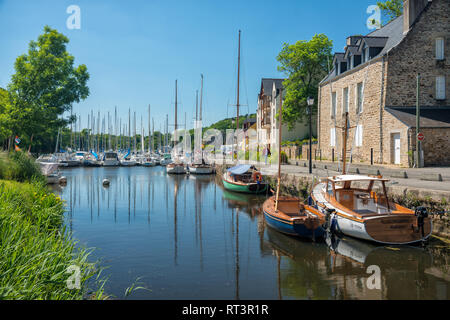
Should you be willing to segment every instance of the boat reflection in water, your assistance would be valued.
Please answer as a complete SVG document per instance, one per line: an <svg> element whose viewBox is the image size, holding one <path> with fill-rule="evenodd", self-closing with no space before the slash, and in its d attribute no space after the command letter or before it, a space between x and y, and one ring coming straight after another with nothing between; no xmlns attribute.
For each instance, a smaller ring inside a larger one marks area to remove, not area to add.
<svg viewBox="0 0 450 320"><path fill-rule="evenodd" d="M188 175L168 176L164 167L115 167L79 168L64 170L68 185L54 189L66 202L66 227L83 246L95 249L90 257L91 261L100 260L105 269L104 276L108 278L105 289L108 294L121 299L126 289L140 278L138 285L152 290L138 290L132 293L132 299L346 299L449 299L448 258L448 246L430 243L426 250L418 248L379 247L359 240L335 238L316 243L301 241L266 227L261 208L266 196L250 195L225 191L217 182L221 177ZM370 289L366 284L372 273L366 273L371 265L380 267L381 289ZM108 189L101 184L104 178L111 182Z"/></svg>
<svg viewBox="0 0 450 320"><path fill-rule="evenodd" d="M270 228L266 228L266 238L262 244L262 251L266 254L271 254L277 257L278 290L279 299L359 299L370 300L393 299L449 299L449 275L439 273L433 265L433 256L425 249L417 247L401 247L377 246L370 243L348 238L339 238L333 235L327 235L325 243L312 243L300 241L294 238L279 233Z"/></svg>

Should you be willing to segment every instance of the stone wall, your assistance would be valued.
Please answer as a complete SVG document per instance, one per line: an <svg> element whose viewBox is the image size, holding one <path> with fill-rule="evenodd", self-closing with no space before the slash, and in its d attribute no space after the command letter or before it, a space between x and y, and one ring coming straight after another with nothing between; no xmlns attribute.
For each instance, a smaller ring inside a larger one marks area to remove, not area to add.
<svg viewBox="0 0 450 320"><path fill-rule="evenodd" d="M436 165L450 165L450 128L421 128L421 132L424 134L425 138L422 144L422 148L424 156L424 162L425 166ZM416 132L415 128L411 128L409 133L411 144L411 149L414 150L416 149Z"/></svg>
<svg viewBox="0 0 450 320"><path fill-rule="evenodd" d="M389 65L387 69L386 106L416 106L416 77L419 72L421 77L420 94L420 102L422 106L450 106L450 1L446 0L434 0L424 11L402 42L388 54ZM446 100L441 101L435 100L436 92L436 76L446 76ZM436 53L436 38L444 37L445 57L445 61L438 61L435 59Z"/></svg>
<svg viewBox="0 0 450 320"><path fill-rule="evenodd" d="M319 90L319 147L324 158L331 159L332 150L335 150L335 158L342 154L343 129L336 128L337 143L334 147L330 145L331 127L344 127L343 104L343 89L349 87L349 116L350 128L347 143L347 151L352 150L353 162L370 162L372 151L374 163L383 164L394 164L394 134L400 134L400 165L406 167L411 163L408 152L415 147L415 140L408 127L384 109L385 106L416 106L416 76L419 71L422 77L420 98L422 106L431 106L450 105L450 0L434 0L425 10L403 41L384 57L373 59L369 65L365 64L338 76L329 83L322 84ZM445 165L450 163L450 150L449 129L432 128L421 130L428 135L423 145L426 165ZM446 100L440 101L435 99L436 88L435 84L437 75L446 75ZM358 118L356 110L356 85L365 80L363 111ZM435 41L437 37L445 37L445 61L439 62L435 60ZM358 147L353 143L357 124L362 124L362 146ZM337 100L336 121L331 116L331 92L336 92ZM348 158L351 152L347 152Z"/></svg>
<svg viewBox="0 0 450 320"><path fill-rule="evenodd" d="M352 150L353 161L370 162L373 149L373 158L375 163L391 163L390 147L389 138L393 132L400 132L402 141L407 141L407 127L397 119L380 108L384 99L386 83L385 79L386 75L385 70L387 63L384 59L373 59L369 65L356 68L333 80L332 84L328 83L322 86L320 91L319 142L319 147L322 151L322 157L332 159L332 149L335 149L335 159L338 154L342 155L343 141L343 130L345 119L343 112L343 89L349 87L349 135L347 139L347 151ZM358 115L356 111L357 84L366 81L364 92L363 112ZM331 118L331 92L336 92L337 102L336 119ZM362 125L362 146L357 146L354 142L357 124ZM408 165L408 145L404 142L401 147L402 165ZM336 146L331 146L331 128L336 127ZM380 131L380 120L382 120L385 127L390 129L386 132ZM350 151L347 156L350 157Z"/></svg>

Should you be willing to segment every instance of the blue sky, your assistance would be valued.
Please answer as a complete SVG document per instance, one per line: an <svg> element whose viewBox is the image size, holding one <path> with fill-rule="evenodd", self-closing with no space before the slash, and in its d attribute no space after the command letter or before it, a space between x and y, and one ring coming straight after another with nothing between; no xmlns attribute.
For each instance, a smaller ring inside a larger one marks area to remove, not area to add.
<svg viewBox="0 0 450 320"><path fill-rule="evenodd" d="M342 51L346 37L352 34L365 34L370 32L365 24L369 15L366 11L368 6L377 3L373 0L272 1L234 0L188 0L182 1L160 0L138 0L124 1L102 0L0 0L0 87L6 87L14 70L13 65L17 56L26 52L30 40L36 40L46 24L69 36L68 51L75 56L75 64L86 64L91 77L89 84L91 94L86 100L74 106L74 112L82 115L82 122L86 124L89 111L113 112L116 105L123 120L127 119L128 107L137 112L138 129L141 115L147 120L147 105L151 104L156 129L163 125L165 115L169 113L169 123L173 124L175 78L179 84L179 121L184 123L184 114L187 113L188 125L193 116L195 101L195 90L200 89L200 74L204 73L204 123L209 124L218 120L235 115L236 79L238 30L242 29L242 51L241 104L241 114L256 112L258 93L262 77L284 77L277 70L276 57L283 44L310 39L315 33L324 33L334 41L335 50ZM67 15L66 10L69 5L78 5L81 10L81 30L69 30L66 26Z"/></svg>

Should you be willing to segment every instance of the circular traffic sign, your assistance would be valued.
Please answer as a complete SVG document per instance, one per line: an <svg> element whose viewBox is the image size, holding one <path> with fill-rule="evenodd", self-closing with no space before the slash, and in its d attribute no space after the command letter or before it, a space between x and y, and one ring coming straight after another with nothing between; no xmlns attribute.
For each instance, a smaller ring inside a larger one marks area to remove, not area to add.
<svg viewBox="0 0 450 320"><path fill-rule="evenodd" d="M417 136L417 137L419 141L423 141L425 137L423 133L419 133Z"/></svg>

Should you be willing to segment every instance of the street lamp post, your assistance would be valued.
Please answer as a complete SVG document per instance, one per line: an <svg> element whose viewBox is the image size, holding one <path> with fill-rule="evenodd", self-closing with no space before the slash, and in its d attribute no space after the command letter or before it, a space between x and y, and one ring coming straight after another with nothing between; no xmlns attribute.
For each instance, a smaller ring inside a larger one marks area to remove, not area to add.
<svg viewBox="0 0 450 320"><path fill-rule="evenodd" d="M308 109L307 109L309 116L309 160L309 173L312 174L312 107L314 104L314 98L310 97L308 97L307 101Z"/></svg>

